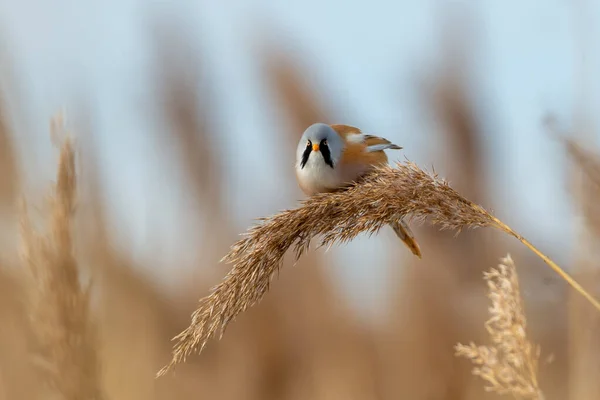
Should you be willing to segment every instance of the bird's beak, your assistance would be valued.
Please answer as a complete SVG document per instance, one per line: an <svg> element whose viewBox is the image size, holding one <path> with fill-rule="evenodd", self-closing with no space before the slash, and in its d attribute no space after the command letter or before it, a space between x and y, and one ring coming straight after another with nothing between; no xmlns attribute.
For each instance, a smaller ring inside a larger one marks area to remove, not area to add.
<svg viewBox="0 0 600 400"><path fill-rule="evenodd" d="M312 146L313 151L319 151L319 144L315 143Z"/></svg>

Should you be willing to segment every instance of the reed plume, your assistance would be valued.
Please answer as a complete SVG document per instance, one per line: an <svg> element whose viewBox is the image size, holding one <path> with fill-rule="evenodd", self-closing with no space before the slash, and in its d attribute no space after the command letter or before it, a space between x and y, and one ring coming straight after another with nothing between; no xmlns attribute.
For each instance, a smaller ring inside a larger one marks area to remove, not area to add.
<svg viewBox="0 0 600 400"><path fill-rule="evenodd" d="M345 191L317 194L303 201L301 207L284 211L268 218L262 218L263 223L250 229L246 236L233 245L230 251L222 260L234 266L221 283L214 287L211 294L201 300L198 308L192 315L191 325L173 339L177 341L173 351L173 357L170 363L158 372L158 376L165 374L171 367L182 361L194 350L201 352L210 338L216 335L220 338L228 325L236 316L258 302L268 290L273 276L278 272L285 254L290 247L294 246L296 260L308 250L312 237L321 236L321 247L350 241L361 233L372 234L400 217L408 217L412 220L422 221L427 220L442 229L450 229L459 232L466 228L495 227L515 237L533 251L600 311L600 304L562 269L525 239L480 206L466 199L435 174L428 174L411 161L397 164L397 169L386 165L378 168Z"/></svg>
<svg viewBox="0 0 600 400"><path fill-rule="evenodd" d="M467 358L477 365L473 370L473 374L479 376L490 384L484 389L501 394L511 394L516 398L535 399L540 400L544 398L538 383L537 375L538 371L539 347L533 345L526 336L526 319L522 300L520 294L519 283L515 264L508 254L496 268L484 273L484 278L488 284L488 295L493 305L489 308L490 319L484 324L493 344L489 346L478 346L473 343L468 345L456 344L456 354Z"/></svg>
<svg viewBox="0 0 600 400"><path fill-rule="evenodd" d="M101 399L98 358L95 345L95 331L90 321L89 292L80 286L78 266L73 251L73 234L71 228L75 203L76 184L74 151L70 140L66 138L61 150L56 183L51 200L50 232L43 236L37 234L31 224L26 211L24 211L21 223L22 245L22 258L29 272L28 295L28 305L29 317L32 328L32 346L34 363L44 384L53 398L69 400L91 399Z"/></svg>

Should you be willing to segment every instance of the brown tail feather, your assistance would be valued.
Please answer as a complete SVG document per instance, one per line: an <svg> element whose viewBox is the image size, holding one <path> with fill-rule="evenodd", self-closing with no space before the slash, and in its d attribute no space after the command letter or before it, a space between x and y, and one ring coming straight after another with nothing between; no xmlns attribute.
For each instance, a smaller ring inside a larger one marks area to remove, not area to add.
<svg viewBox="0 0 600 400"><path fill-rule="evenodd" d="M414 235L408 225L401 219L395 222L390 224L396 234L405 244L411 251L415 255L421 259L422 257L420 247L414 237Z"/></svg>

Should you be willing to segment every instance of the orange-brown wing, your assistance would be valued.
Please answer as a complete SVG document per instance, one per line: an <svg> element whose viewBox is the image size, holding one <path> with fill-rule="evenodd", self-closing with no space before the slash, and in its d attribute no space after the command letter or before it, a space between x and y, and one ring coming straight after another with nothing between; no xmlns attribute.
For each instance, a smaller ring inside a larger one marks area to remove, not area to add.
<svg viewBox="0 0 600 400"><path fill-rule="evenodd" d="M388 159L383 149L400 149L401 147L393 144L387 139L373 135L363 134L360 129L349 125L338 124L334 124L330 125L346 142L346 147L344 151L340 162L350 164L361 163L369 165L382 164L387 163Z"/></svg>
<svg viewBox="0 0 600 400"><path fill-rule="evenodd" d="M392 144L390 141L384 138L376 136L370 135L362 135L364 136L366 145L369 146L380 144Z"/></svg>
<svg viewBox="0 0 600 400"><path fill-rule="evenodd" d="M338 134L348 142L363 144L367 147L378 145L390 145L385 148L393 149L398 149L402 148L398 146L386 139L378 136L367 134L362 133L361 129L348 125L338 124L330 125Z"/></svg>
<svg viewBox="0 0 600 400"><path fill-rule="evenodd" d="M340 160L340 164L356 164L371 165L384 164L388 162L388 157L384 151L366 152L367 146L363 143L355 143L351 142L347 143Z"/></svg>
<svg viewBox="0 0 600 400"><path fill-rule="evenodd" d="M354 134L362 134L361 130L358 128L349 125L337 124L332 124L331 127L333 129L341 136L346 139L347 139L349 135Z"/></svg>

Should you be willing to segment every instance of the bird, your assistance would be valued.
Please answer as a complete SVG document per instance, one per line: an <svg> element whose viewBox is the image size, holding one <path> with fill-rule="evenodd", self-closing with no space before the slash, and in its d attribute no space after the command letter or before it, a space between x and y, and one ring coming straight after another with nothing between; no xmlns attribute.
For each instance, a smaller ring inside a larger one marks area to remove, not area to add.
<svg viewBox="0 0 600 400"><path fill-rule="evenodd" d="M329 124L318 122L309 126L303 133L297 146L296 155L295 171L298 184L302 191L309 196L319 193L335 192L343 190L370 172L375 166L387 164L388 158L384 150L401 150L401 147L382 137L364 133L360 129L353 126L341 124ZM422 258L420 247L407 223L400 218L390 224L395 233L417 258Z"/></svg>

